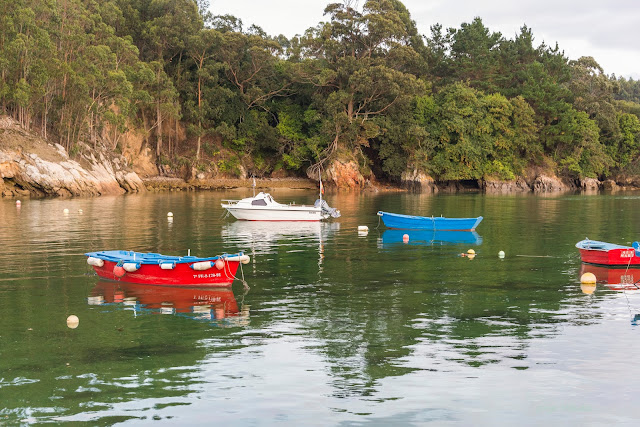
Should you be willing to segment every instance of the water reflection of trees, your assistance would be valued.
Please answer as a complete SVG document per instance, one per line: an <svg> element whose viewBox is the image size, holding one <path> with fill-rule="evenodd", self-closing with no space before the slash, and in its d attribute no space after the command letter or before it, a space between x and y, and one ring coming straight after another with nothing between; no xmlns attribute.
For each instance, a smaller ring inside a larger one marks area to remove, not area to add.
<svg viewBox="0 0 640 427"><path fill-rule="evenodd" d="M563 325L570 323L586 325L598 321L598 314L589 309L593 301L586 300L575 282L576 269L565 275L566 265L562 258L512 260L510 265L471 261L456 256L457 248L443 247L439 253L428 247L425 251L409 249L400 256L374 250L355 250L357 244L348 239L330 242L327 254L324 276L312 283L299 283L283 280L268 287L270 297L286 299L286 303L269 315L268 323L294 322L300 325L308 335L321 342L310 349L325 356L336 394L367 394L374 390L378 380L390 376L399 376L415 370L457 370L456 365L480 367L492 364L502 364L515 369L526 369L530 367L528 351L531 341L540 338L552 338L561 332ZM254 303L260 307L266 294L255 295ZM257 329L263 325L252 323Z"/></svg>

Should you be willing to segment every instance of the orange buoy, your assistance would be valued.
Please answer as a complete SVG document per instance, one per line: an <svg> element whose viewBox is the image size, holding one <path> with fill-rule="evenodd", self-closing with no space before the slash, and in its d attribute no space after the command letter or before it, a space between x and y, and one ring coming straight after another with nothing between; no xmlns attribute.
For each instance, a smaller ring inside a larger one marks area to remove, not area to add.
<svg viewBox="0 0 640 427"><path fill-rule="evenodd" d="M123 277L125 275L126 271L122 266L118 265L116 265L113 270L114 275L119 278Z"/></svg>
<svg viewBox="0 0 640 427"><path fill-rule="evenodd" d="M597 282L596 277L593 273L589 272L585 272L581 277L580 281L584 284L594 284Z"/></svg>
<svg viewBox="0 0 640 427"><path fill-rule="evenodd" d="M218 270L222 270L224 267L224 261L221 259L217 259L215 262L215 266Z"/></svg>
<svg viewBox="0 0 640 427"><path fill-rule="evenodd" d="M404 234L403 237L403 242L406 243L409 241L409 236L408 234Z"/></svg>

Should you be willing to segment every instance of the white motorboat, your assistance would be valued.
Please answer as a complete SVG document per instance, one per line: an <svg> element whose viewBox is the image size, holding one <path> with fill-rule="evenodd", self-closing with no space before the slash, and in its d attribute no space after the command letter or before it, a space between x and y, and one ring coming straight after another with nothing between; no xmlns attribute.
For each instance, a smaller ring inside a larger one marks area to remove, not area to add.
<svg viewBox="0 0 640 427"><path fill-rule="evenodd" d="M340 213L337 209L329 207L327 203L321 198L317 200L313 206L309 205L283 204L276 202L269 193L260 192L257 195L239 200L223 200L221 206L237 219L241 220L256 221L319 221L327 219L331 217L339 217Z"/></svg>

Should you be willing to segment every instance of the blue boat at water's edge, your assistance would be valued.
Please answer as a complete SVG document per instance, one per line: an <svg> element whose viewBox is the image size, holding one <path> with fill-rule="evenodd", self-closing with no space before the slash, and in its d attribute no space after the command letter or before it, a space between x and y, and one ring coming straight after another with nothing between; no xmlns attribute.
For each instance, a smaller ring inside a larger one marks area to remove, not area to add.
<svg viewBox="0 0 640 427"><path fill-rule="evenodd" d="M480 216L475 218L460 218L436 217L428 217L397 214L380 211L376 214L380 216L385 226L390 228L399 229L427 230L444 231L474 231L484 217Z"/></svg>

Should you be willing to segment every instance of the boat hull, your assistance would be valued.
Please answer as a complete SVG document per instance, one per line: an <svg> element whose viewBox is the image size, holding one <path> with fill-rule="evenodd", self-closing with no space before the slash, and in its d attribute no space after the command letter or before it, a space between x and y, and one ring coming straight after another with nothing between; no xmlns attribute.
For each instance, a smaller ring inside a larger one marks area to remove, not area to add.
<svg viewBox="0 0 640 427"><path fill-rule="evenodd" d="M323 213L321 209L301 206L282 208L245 208L222 205L228 212L238 220L257 221L321 221L327 219L329 215Z"/></svg>
<svg viewBox="0 0 640 427"><path fill-rule="evenodd" d="M269 193L261 192L257 195L239 200L223 200L222 207L238 220L255 221L321 221L332 217L340 217L339 211L328 206L321 198L313 205L282 204L275 201Z"/></svg>
<svg viewBox="0 0 640 427"><path fill-rule="evenodd" d="M159 254L127 251L104 251L84 254L88 257L88 262L100 278L115 281L121 281L130 283L175 286L197 286L230 287L236 277L236 273L241 262L248 262L248 257L242 254L232 255L225 255L209 258L164 256ZM128 264L133 267L127 269Z"/></svg>
<svg viewBox="0 0 640 427"><path fill-rule="evenodd" d="M380 211L378 214L386 227L394 229L432 230L435 231L474 231L484 217L470 218L457 218L435 217L426 217L407 215L389 213Z"/></svg>
<svg viewBox="0 0 640 427"><path fill-rule="evenodd" d="M575 245L579 250L582 262L599 265L618 266L640 265L640 257L637 256L633 247L613 244L609 243L589 240L584 240Z"/></svg>

